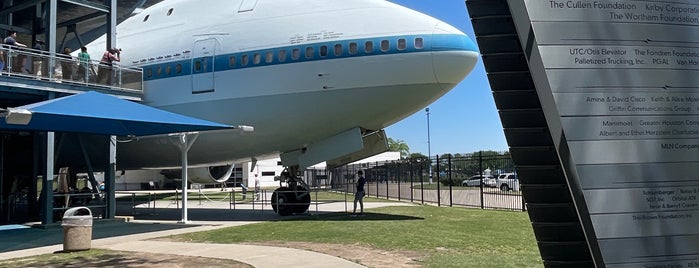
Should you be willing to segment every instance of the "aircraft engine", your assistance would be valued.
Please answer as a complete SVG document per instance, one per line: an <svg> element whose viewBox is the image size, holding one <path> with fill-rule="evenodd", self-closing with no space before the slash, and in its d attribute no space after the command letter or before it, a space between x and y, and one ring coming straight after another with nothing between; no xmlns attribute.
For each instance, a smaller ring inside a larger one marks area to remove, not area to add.
<svg viewBox="0 0 699 268"><path fill-rule="evenodd" d="M190 182L194 183L209 184L216 183L220 183L225 181L229 179L236 165L232 165L212 166L206 167L192 168L188 169L188 178Z"/></svg>

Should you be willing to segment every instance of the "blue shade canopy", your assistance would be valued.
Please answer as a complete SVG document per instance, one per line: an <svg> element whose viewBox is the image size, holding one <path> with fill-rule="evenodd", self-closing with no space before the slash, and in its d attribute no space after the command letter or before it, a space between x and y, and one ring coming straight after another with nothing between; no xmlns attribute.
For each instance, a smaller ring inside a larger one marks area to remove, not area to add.
<svg viewBox="0 0 699 268"><path fill-rule="evenodd" d="M9 109L9 114L0 121L0 129L64 132L72 132L124 136L145 136L158 134L225 129L232 129L232 126L190 117L158 109L97 92L92 91L78 94Z"/></svg>

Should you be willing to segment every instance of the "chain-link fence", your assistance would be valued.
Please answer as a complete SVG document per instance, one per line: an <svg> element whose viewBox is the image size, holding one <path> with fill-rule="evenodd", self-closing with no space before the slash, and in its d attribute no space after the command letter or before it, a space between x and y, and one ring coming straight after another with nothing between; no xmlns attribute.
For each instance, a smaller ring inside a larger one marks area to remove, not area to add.
<svg viewBox="0 0 699 268"><path fill-rule="evenodd" d="M330 189L337 191L355 193L356 171L363 170L367 181L365 188L368 197L382 198L422 203L429 203L441 206L453 206L474 207L486 209L494 209L525 210L524 201L522 197L518 178L514 170L514 165L508 152L502 153L489 151L470 154L453 156L449 155L432 157L410 158L397 161L367 163L343 166L329 170L307 170L305 176L309 184L315 187Z"/></svg>

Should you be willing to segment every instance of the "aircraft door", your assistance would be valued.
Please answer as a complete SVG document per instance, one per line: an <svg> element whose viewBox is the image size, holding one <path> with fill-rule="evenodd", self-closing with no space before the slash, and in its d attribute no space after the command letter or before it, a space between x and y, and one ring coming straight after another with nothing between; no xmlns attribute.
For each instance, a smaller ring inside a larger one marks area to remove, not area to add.
<svg viewBox="0 0 699 268"><path fill-rule="evenodd" d="M213 92L215 88L214 75L214 61L216 53L217 40L213 38L209 39L195 41L192 58L192 93L198 93Z"/></svg>

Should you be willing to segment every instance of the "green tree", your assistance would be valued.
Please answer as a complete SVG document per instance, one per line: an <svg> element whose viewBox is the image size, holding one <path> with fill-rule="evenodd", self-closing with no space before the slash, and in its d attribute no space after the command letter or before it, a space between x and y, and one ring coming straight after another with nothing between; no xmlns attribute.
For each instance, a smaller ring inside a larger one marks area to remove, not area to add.
<svg viewBox="0 0 699 268"><path fill-rule="evenodd" d="M389 137L388 140L389 151L391 151L400 152L401 158L404 159L408 157L410 153L410 150L408 145L402 140L395 140Z"/></svg>

